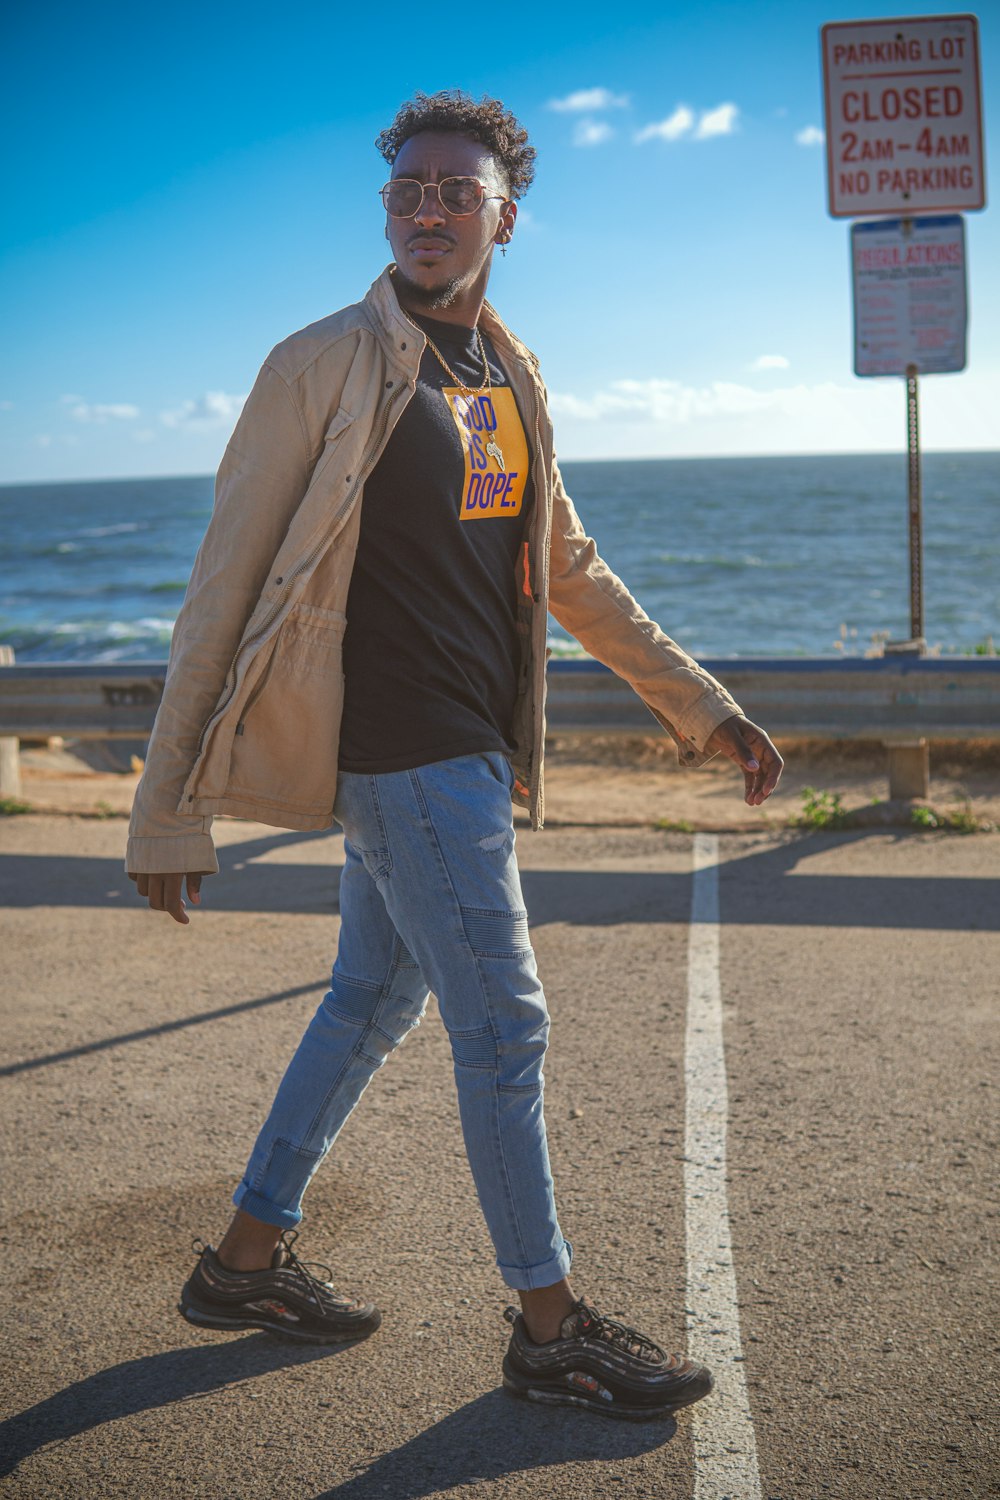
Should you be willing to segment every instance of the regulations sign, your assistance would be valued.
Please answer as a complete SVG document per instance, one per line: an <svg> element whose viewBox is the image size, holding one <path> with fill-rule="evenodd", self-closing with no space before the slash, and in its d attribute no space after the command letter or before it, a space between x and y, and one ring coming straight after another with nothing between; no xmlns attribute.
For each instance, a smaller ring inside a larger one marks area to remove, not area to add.
<svg viewBox="0 0 1000 1500"><path fill-rule="evenodd" d="M967 14L952 15L826 24L822 29L829 205L832 217L981 209L985 203L977 17Z"/></svg>
<svg viewBox="0 0 1000 1500"><path fill-rule="evenodd" d="M854 370L858 376L906 375L912 367L920 374L962 371L966 363L967 302L964 221L960 215L859 223L851 226L854 303Z"/></svg>

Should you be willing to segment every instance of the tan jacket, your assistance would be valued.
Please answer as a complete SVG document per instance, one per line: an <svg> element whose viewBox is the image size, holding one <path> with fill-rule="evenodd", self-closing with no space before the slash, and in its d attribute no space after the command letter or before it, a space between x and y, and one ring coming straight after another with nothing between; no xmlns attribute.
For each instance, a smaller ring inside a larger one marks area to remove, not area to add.
<svg viewBox="0 0 1000 1500"><path fill-rule="evenodd" d="M214 508L174 631L167 676L131 818L126 868L133 873L217 872L211 821L217 813L299 830L324 829L333 823L343 691L342 641L365 482L414 390L426 338L399 308L388 267L362 300L290 336L268 356L244 408L219 469ZM628 681L676 740L684 763L701 764L705 742L719 722L741 710L718 682L662 632L601 560L563 487L553 450L552 429L536 359L485 303L481 320L509 376L531 443L536 500L519 577L520 686L514 723L519 799L531 809L533 827L541 827L547 610L592 654Z"/></svg>

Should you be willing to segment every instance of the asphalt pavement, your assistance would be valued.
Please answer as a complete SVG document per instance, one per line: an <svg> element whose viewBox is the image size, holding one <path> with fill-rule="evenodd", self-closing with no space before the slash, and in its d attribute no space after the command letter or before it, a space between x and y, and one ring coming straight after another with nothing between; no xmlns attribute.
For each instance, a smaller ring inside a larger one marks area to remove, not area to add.
<svg viewBox="0 0 1000 1500"><path fill-rule="evenodd" d="M737 1456L726 1488L707 1458L725 1403L714 1397L673 1419L638 1425L512 1401L499 1386L509 1293L498 1276L461 1144L447 1039L435 1009L376 1077L309 1191L299 1249L382 1306L384 1325L370 1340L342 1348L298 1348L263 1334L195 1331L175 1311L194 1236L219 1238L231 1194L284 1064L325 987L335 947L340 840L227 821L219 826L222 866L186 930L142 908L121 868L122 821L41 816L0 820L4 1305L0 1487L12 1496L331 1500L639 1498L643 1500L951 1500L1000 1494L997 1334L997 1005L1000 988L1000 834L758 832L718 838L718 976L728 1100L725 1183L739 1321L719 1346L740 1369L756 1456ZM692 837L677 832L566 827L517 836L533 938L553 1020L545 1105L562 1227L574 1245L576 1291L674 1348L685 1347L689 1274L684 1203Z"/></svg>

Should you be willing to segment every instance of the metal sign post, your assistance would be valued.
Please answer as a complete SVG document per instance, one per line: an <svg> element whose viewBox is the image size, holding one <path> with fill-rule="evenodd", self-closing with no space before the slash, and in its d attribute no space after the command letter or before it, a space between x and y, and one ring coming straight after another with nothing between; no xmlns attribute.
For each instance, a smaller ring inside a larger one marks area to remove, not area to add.
<svg viewBox="0 0 1000 1500"><path fill-rule="evenodd" d="M923 641L924 631L922 555L922 502L918 404L918 368L912 364L907 367L906 378L908 477L910 588L910 641Z"/></svg>

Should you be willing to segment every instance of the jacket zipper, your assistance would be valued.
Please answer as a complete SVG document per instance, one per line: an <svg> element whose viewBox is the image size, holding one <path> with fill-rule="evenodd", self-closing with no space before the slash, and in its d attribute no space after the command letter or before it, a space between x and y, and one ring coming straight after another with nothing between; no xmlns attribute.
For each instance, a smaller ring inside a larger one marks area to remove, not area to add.
<svg viewBox="0 0 1000 1500"><path fill-rule="evenodd" d="M532 698L533 704L532 727L532 762L529 792L529 807L533 826L540 829L544 820L544 804L541 790L542 764L544 752L544 733L541 727L544 711L544 676L546 660L547 612L549 581L549 562L547 540L549 528L549 500L544 506L538 504L538 513L543 522L543 535L540 556L535 556L536 608L540 613L543 623L536 630L533 623L533 654L542 660L542 694L538 690L538 660L532 660ZM541 440L538 395L535 385L531 380L536 454L536 461L544 461L545 457ZM544 487L544 495L550 498L551 486L551 480ZM536 484L536 504L539 497ZM536 638L540 635L540 648Z"/></svg>
<svg viewBox="0 0 1000 1500"><path fill-rule="evenodd" d="M286 576L284 593L254 631L241 642L233 658L229 672L234 675L239 657L266 632L283 607L294 581L305 571L309 569L326 545L329 533L347 512L370 470L372 456L381 444L388 423L389 413L402 387L400 386L383 408L377 428L363 455L356 480L344 501L338 508L328 531L299 564ZM209 733L226 713L237 690L235 674L233 684L227 696L203 727L196 752L195 762L201 758ZM193 800L193 796L189 794L188 801Z"/></svg>

